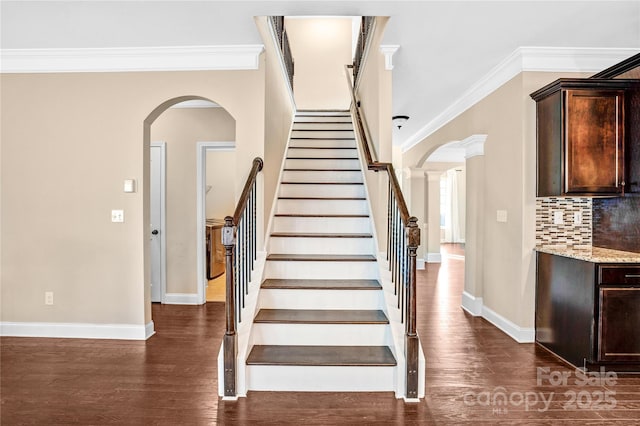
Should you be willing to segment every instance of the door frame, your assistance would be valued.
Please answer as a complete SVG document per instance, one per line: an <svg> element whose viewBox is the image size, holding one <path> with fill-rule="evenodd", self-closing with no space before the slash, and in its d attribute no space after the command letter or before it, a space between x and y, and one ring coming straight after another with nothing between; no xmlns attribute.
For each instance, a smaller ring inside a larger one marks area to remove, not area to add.
<svg viewBox="0 0 640 426"><path fill-rule="evenodd" d="M206 241L206 232L205 228L206 222L206 163L207 153L213 151L235 151L236 146L235 141L197 141L196 158L196 199L196 227L197 245L196 249L197 257L197 278L198 282L197 293L197 299L199 304L206 304L206 288L208 281L206 274L206 263L205 259ZM233 212L228 213L233 214Z"/></svg>
<svg viewBox="0 0 640 426"><path fill-rule="evenodd" d="M150 144L151 148L161 148L160 163L160 217L160 276L161 298L161 303L166 304L166 266L167 268L166 245L166 145L167 145L165 141L155 141Z"/></svg>

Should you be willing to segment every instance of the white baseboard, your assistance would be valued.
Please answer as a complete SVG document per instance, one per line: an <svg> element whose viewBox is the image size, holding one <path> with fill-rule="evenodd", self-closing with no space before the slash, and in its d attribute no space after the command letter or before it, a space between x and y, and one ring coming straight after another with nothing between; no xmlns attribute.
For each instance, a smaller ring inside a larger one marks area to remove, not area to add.
<svg viewBox="0 0 640 426"><path fill-rule="evenodd" d="M425 260L423 259L417 259L416 262L416 268L419 270L424 270L425 268Z"/></svg>
<svg viewBox="0 0 640 426"><path fill-rule="evenodd" d="M67 338L106 339L139 340L145 340L154 334L154 326L152 321L145 325L123 324L101 324L79 323L54 323L32 322L0 322L0 335L4 336L19 337Z"/></svg>
<svg viewBox="0 0 640 426"><path fill-rule="evenodd" d="M427 263L441 263L442 261L442 257L441 253L427 253L426 259L425 259Z"/></svg>
<svg viewBox="0 0 640 426"><path fill-rule="evenodd" d="M155 322L151 321L145 325L145 339L147 339L151 337L151 336L155 334L154 323Z"/></svg>
<svg viewBox="0 0 640 426"><path fill-rule="evenodd" d="M470 314L474 316L482 316L483 303L483 299L480 297L476 297L465 291L463 291L462 298L462 308Z"/></svg>
<svg viewBox="0 0 640 426"><path fill-rule="evenodd" d="M517 325L484 305L482 298L473 296L465 291L462 296L462 308L474 316L481 316L488 321L515 340L519 343L533 343L535 340L535 328L524 328Z"/></svg>
<svg viewBox="0 0 640 426"><path fill-rule="evenodd" d="M187 305L200 305L198 295L197 293L166 293L165 295L164 304Z"/></svg>
<svg viewBox="0 0 640 426"><path fill-rule="evenodd" d="M490 322L515 340L519 343L533 343L535 340L535 328L524 328L519 326L487 307L483 305L482 314L483 318Z"/></svg>

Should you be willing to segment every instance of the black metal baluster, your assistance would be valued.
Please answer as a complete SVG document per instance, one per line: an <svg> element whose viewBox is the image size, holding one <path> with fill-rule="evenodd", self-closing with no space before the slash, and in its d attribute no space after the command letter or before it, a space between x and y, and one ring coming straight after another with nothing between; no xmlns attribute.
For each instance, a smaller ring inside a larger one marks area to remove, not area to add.
<svg viewBox="0 0 640 426"><path fill-rule="evenodd" d="M390 262L391 242L391 238L392 216L391 208L392 198L392 194L391 183L389 180L388 185L388 209L387 214L388 212L387 235L387 261Z"/></svg>
<svg viewBox="0 0 640 426"><path fill-rule="evenodd" d="M248 288L250 280L250 263L249 240L249 230L250 226L249 219L249 211L247 208L245 211L245 218L246 222L245 229L244 247L245 255L245 267L244 265L245 271L245 294L248 294Z"/></svg>

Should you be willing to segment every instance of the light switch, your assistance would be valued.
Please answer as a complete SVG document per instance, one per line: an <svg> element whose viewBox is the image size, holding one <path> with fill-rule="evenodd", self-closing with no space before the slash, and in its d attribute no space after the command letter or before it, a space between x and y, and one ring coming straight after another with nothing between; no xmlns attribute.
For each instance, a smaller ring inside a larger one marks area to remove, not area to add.
<svg viewBox="0 0 640 426"><path fill-rule="evenodd" d="M124 182L124 192L127 193L134 193L135 191L135 180L133 179L126 179Z"/></svg>
<svg viewBox="0 0 640 426"><path fill-rule="evenodd" d="M124 211L122 210L112 210L111 213L111 221L114 223L123 223L124 221Z"/></svg>
<svg viewBox="0 0 640 426"><path fill-rule="evenodd" d="M563 212L564 211L554 211L553 216L554 224L559 225L564 223Z"/></svg>
<svg viewBox="0 0 640 426"><path fill-rule="evenodd" d="M574 212L574 225L581 225L582 223L582 213L578 211L576 212Z"/></svg>
<svg viewBox="0 0 640 426"><path fill-rule="evenodd" d="M507 223L507 211L505 210L497 210L496 214L496 218L497 222Z"/></svg>

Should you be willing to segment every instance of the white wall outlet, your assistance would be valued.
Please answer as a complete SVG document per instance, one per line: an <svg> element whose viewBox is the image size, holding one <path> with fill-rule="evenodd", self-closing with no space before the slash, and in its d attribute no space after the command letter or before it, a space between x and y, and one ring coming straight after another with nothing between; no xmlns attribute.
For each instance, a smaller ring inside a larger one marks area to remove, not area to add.
<svg viewBox="0 0 640 426"><path fill-rule="evenodd" d="M574 212L574 225L581 225L582 223L582 212L577 211L579 212Z"/></svg>
<svg viewBox="0 0 640 426"><path fill-rule="evenodd" d="M53 296L53 292L47 291L49 292L45 292L45 305L53 305L54 303Z"/></svg>
<svg viewBox="0 0 640 426"><path fill-rule="evenodd" d="M506 223L507 221L507 211L505 210L497 210L496 213L496 218L497 222Z"/></svg>
<svg viewBox="0 0 640 426"><path fill-rule="evenodd" d="M554 211L553 216L553 218L554 224L559 225L564 223L563 212L564 211Z"/></svg>
<svg viewBox="0 0 640 426"><path fill-rule="evenodd" d="M123 223L124 221L124 211L122 210L112 210L111 213L111 221L114 223Z"/></svg>

